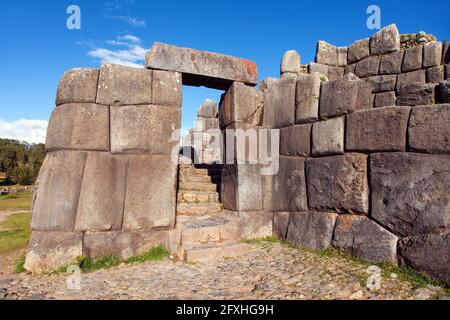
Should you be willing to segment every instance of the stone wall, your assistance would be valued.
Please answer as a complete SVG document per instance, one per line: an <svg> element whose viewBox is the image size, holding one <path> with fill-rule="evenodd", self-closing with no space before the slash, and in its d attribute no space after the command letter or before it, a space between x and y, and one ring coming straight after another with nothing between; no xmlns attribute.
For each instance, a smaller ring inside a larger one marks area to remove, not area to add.
<svg viewBox="0 0 450 320"><path fill-rule="evenodd" d="M96 257L107 255L117 255L126 258L158 244L168 245L168 230L172 229L175 222L177 167L171 160L171 150L177 142L169 140L173 130L180 127L182 82L180 73L167 71L138 69L104 63L100 69L72 69L62 76L57 92L56 105L50 118L46 141L47 154L39 175L33 202L31 225L33 231L25 265L26 269L35 272L67 265L82 255Z"/></svg>

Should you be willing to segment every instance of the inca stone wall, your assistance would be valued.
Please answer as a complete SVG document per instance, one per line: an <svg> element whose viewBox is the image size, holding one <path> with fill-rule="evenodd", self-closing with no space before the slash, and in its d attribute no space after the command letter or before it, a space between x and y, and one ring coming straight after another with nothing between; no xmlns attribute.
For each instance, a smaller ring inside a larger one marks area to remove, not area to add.
<svg viewBox="0 0 450 320"><path fill-rule="evenodd" d="M296 51L287 51L281 62L281 78L266 78L256 87L257 75L256 64L248 60L156 43L147 56L147 69L138 69L106 64L99 69L74 69L64 75L58 88L57 105L50 121L46 144L48 153L40 173L32 213L33 234L25 265L28 270L37 271L67 264L80 255L96 257L110 254L131 256L159 242L176 251L176 236L172 231L176 222L177 165L170 160L170 155L177 142L171 139L172 131L180 127L181 85L201 85L224 90L217 115L215 106L206 104L199 110L197 131L203 134L206 127L220 127L224 138L217 150L222 156L232 149L232 159L223 163L220 193L220 200L226 210L242 212L244 226L271 224L275 235L302 247L321 249L333 246L373 262L389 261L411 266L442 280L450 280L450 107L449 92L450 52L448 43L426 40L403 42L395 25L390 25L369 38L360 40L347 47L337 47L319 40L315 62L303 65ZM228 135L227 131L248 133L251 128L259 141L266 142L271 158L277 160L278 169L275 174L263 174L264 164L246 161L251 145L239 143L239 135ZM259 135L269 128L270 136Z"/></svg>

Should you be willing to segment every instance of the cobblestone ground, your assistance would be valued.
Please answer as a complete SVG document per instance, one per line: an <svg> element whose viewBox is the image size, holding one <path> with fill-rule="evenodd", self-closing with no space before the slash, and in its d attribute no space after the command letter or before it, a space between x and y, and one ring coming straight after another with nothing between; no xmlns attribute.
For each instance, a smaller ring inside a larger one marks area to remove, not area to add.
<svg viewBox="0 0 450 320"><path fill-rule="evenodd" d="M445 295L440 287L431 287L414 289L410 283L388 276L382 276L381 289L371 292L365 286L368 274L364 265L339 257L324 257L310 252L306 252L285 246L279 243L265 244L248 244L248 249L241 257L224 259L209 265L174 263L169 259L132 265L124 265L81 275L81 290L67 290L65 275L33 276L23 274L14 276L4 276L0 281L0 298L5 299L430 299Z"/></svg>

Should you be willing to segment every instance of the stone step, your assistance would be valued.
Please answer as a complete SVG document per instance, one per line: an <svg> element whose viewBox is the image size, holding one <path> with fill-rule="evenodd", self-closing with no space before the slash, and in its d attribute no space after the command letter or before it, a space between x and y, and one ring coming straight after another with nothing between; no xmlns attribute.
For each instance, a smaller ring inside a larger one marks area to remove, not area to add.
<svg viewBox="0 0 450 320"><path fill-rule="evenodd" d="M235 257L245 255L250 249L249 245L241 242L233 241L234 242L220 243L212 243L197 245L189 245L183 246L183 257L185 261L193 263L210 263L226 257Z"/></svg>
<svg viewBox="0 0 450 320"><path fill-rule="evenodd" d="M182 179L183 181L188 182L196 182L211 183L211 177L207 175L195 175L187 174L182 177Z"/></svg>
<svg viewBox="0 0 450 320"><path fill-rule="evenodd" d="M179 187L180 190L199 191L209 191L216 192L216 185L211 183L197 182L189 182L181 181Z"/></svg>
<svg viewBox="0 0 450 320"><path fill-rule="evenodd" d="M235 241L240 239L239 229L237 223L237 219L231 217L227 218L219 216L203 216L196 219L194 218L185 221L182 226L181 239L181 243L184 245L189 245L209 243L222 243L231 241Z"/></svg>
<svg viewBox="0 0 450 320"><path fill-rule="evenodd" d="M183 215L194 216L208 214L212 214L220 212L222 210L221 205L220 203L216 202L213 202L209 203L177 203L177 214Z"/></svg>
<svg viewBox="0 0 450 320"><path fill-rule="evenodd" d="M219 200L219 195L217 192L205 191L207 192L197 191L192 191L180 190L177 195L177 200L180 204L182 202L193 203L199 203L218 202Z"/></svg>

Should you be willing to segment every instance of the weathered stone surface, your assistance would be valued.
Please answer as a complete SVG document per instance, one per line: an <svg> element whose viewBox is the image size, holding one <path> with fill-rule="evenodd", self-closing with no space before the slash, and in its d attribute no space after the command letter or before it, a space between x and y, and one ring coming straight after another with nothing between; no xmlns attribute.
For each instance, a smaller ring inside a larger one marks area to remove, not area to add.
<svg viewBox="0 0 450 320"><path fill-rule="evenodd" d="M280 156L279 163L279 169L276 175L265 177L264 204L264 209L269 211L290 212L306 211L308 209L307 204L306 188L304 168L305 159L300 157L296 157Z"/></svg>
<svg viewBox="0 0 450 320"><path fill-rule="evenodd" d="M321 82L322 82L320 73L315 72L309 75L303 75L299 76L297 81L296 98L295 121L297 123L313 122L318 120L319 105L320 93Z"/></svg>
<svg viewBox="0 0 450 320"><path fill-rule="evenodd" d="M450 232L439 234L429 234L404 238L399 241L398 251L400 264L405 265L424 272L435 278L446 282L450 281L450 270L449 266L450 256Z"/></svg>
<svg viewBox="0 0 450 320"><path fill-rule="evenodd" d="M346 74L351 73L353 73L354 75L356 67L356 63L353 64L347 65L347 66L344 73Z"/></svg>
<svg viewBox="0 0 450 320"><path fill-rule="evenodd" d="M83 234L79 232L35 231L33 231L31 237L25 261L24 268L28 271L36 274L45 271L49 271L56 270L61 267L69 265L75 262L77 257L82 256L82 242Z"/></svg>
<svg viewBox="0 0 450 320"><path fill-rule="evenodd" d="M58 106L65 103L95 103L96 98L99 73L99 69L89 68L75 68L64 73L60 80L57 91L56 100L56 105Z"/></svg>
<svg viewBox="0 0 450 320"><path fill-rule="evenodd" d="M347 65L348 47L337 47L337 66L344 67Z"/></svg>
<svg viewBox="0 0 450 320"><path fill-rule="evenodd" d="M109 151L109 107L107 106L89 103L68 103L57 107L53 110L47 130L46 141L46 151L64 149L100 150Z"/></svg>
<svg viewBox="0 0 450 320"><path fill-rule="evenodd" d="M315 209L319 211L330 211L357 213L368 213L369 200L368 195L367 168L367 156L362 154L356 154L348 153L343 155L320 158L308 158L306 162L306 174L308 193L308 203L310 209Z"/></svg>
<svg viewBox="0 0 450 320"><path fill-rule="evenodd" d="M324 212L316 212L312 211L310 212L294 212L290 214L289 225L286 240L300 247L312 249L316 250L328 248L330 246L336 219L338 215L336 213Z"/></svg>
<svg viewBox="0 0 450 320"><path fill-rule="evenodd" d="M446 64L450 63L450 42L445 42L445 44L443 46L442 60L442 64Z"/></svg>
<svg viewBox="0 0 450 320"><path fill-rule="evenodd" d="M57 231L73 231L82 181L84 168L87 156L85 152L71 151L58 151L47 154L40 171L37 183L38 188L31 215L31 226L33 230L37 230L44 231L48 230Z"/></svg>
<svg viewBox="0 0 450 320"><path fill-rule="evenodd" d="M100 104L109 105L122 105L145 104L152 104L152 71L148 70L107 63L101 65L96 102Z"/></svg>
<svg viewBox="0 0 450 320"><path fill-rule="evenodd" d="M259 239L273 235L273 218L274 214L272 212L254 211L239 211L239 221L238 225L239 233L241 239Z"/></svg>
<svg viewBox="0 0 450 320"><path fill-rule="evenodd" d="M365 77L377 75L378 73L379 68L380 64L380 57L378 56L370 56L360 61L356 64L355 70L355 74L360 77Z"/></svg>
<svg viewBox="0 0 450 320"><path fill-rule="evenodd" d="M86 232L83 242L83 255L95 259L99 259L106 256L117 256L126 259L140 254L158 245L163 245L167 246L168 238L168 231L158 230L147 230L130 231L118 231L96 232Z"/></svg>
<svg viewBox="0 0 450 320"><path fill-rule="evenodd" d="M309 74L318 73L327 77L328 77L328 65L317 63L311 62L309 65Z"/></svg>
<svg viewBox="0 0 450 320"><path fill-rule="evenodd" d="M395 90L396 80L396 75L378 75L380 76L375 76L367 78L366 81L371 84L373 90L372 91L373 93L377 93L382 92L391 91Z"/></svg>
<svg viewBox="0 0 450 320"><path fill-rule="evenodd" d="M450 104L440 104L442 105L424 106L420 106L413 108L410 119L408 132L409 136L408 142L411 150L432 153L450 153Z"/></svg>
<svg viewBox="0 0 450 320"><path fill-rule="evenodd" d="M423 45L419 45L419 46L414 47L406 50L405 51L404 57L402 65L402 72L407 72L417 70L421 68L422 67L423 53Z"/></svg>
<svg viewBox="0 0 450 320"><path fill-rule="evenodd" d="M446 79L450 78L450 64L446 64L445 67L445 79Z"/></svg>
<svg viewBox="0 0 450 320"><path fill-rule="evenodd" d="M337 47L328 43L324 41L320 40L317 44L317 48L315 62L317 63L336 66L337 64L338 66L338 60Z"/></svg>
<svg viewBox="0 0 450 320"><path fill-rule="evenodd" d="M395 235L381 227L375 222L363 216L345 215L339 215L336 221L336 226L333 237L332 245L345 250L353 256L360 257L371 262L377 263L386 261L390 262L397 263L397 245L398 239Z"/></svg>
<svg viewBox="0 0 450 320"><path fill-rule="evenodd" d="M438 231L450 227L450 210L448 194L450 183L450 157L443 156L407 153L381 153L370 155L371 189L371 214L374 219L397 235L406 236L416 235Z"/></svg>
<svg viewBox="0 0 450 320"><path fill-rule="evenodd" d="M273 235L277 237L281 240L286 240L287 232L289 223L289 219L290 213L288 212L274 212L273 221Z"/></svg>
<svg viewBox="0 0 450 320"><path fill-rule="evenodd" d="M297 73L301 72L301 57L299 53L295 50L289 50L284 53L281 63L280 68L280 73L282 74L286 72Z"/></svg>
<svg viewBox="0 0 450 320"><path fill-rule="evenodd" d="M426 78L425 75L425 70L419 70L415 71L401 74L398 75L397 80L396 89L397 93L398 93L401 86L405 84L409 84L414 82L425 83Z"/></svg>
<svg viewBox="0 0 450 320"><path fill-rule="evenodd" d="M344 67L334 66L328 66L328 75L327 73L328 80L333 81L339 79L344 76L345 69Z"/></svg>
<svg viewBox="0 0 450 320"><path fill-rule="evenodd" d="M171 136L175 130L180 128L181 116L181 112L180 108L154 105L131 105L129 106L111 106L111 121L110 125L111 135L111 152L116 153L131 153L162 154L169 155L178 141L172 141Z"/></svg>
<svg viewBox="0 0 450 320"><path fill-rule="evenodd" d="M381 60L380 65L379 74L397 74L401 73L402 64L404 55L404 50L400 50L402 51L397 51L387 54L381 56Z"/></svg>
<svg viewBox="0 0 450 320"><path fill-rule="evenodd" d="M127 186L124 213L123 230L129 230L160 227L173 227L175 219L176 196L177 168L176 164L171 162L170 156L161 156L129 156L129 165L127 177Z"/></svg>
<svg viewBox="0 0 450 320"><path fill-rule="evenodd" d="M394 91L389 91L391 92L384 92L375 94L374 104L374 108L378 108L390 106L394 106L396 102L396 96Z"/></svg>
<svg viewBox="0 0 450 320"><path fill-rule="evenodd" d="M194 127L195 131L202 132L212 129L216 129L219 130L219 119L217 118L208 118L198 117L195 122L195 123Z"/></svg>
<svg viewBox="0 0 450 320"><path fill-rule="evenodd" d="M208 99L206 99L204 103L199 107L197 115L199 116L197 117L210 118L216 118L218 114L217 104L215 101Z"/></svg>
<svg viewBox="0 0 450 320"><path fill-rule="evenodd" d="M442 42L434 41L424 44L423 49L423 67L426 68L431 67L438 66L441 64L442 58L442 54L443 50L442 46Z"/></svg>
<svg viewBox="0 0 450 320"><path fill-rule="evenodd" d="M347 74L341 79L322 83L322 87L320 101L320 115L322 118L326 117L344 115L357 110L371 108L372 106L372 100L371 93L372 87L366 82L357 78L354 74Z"/></svg>
<svg viewBox="0 0 450 320"><path fill-rule="evenodd" d="M261 123L261 118L263 110L263 100L262 93L258 92L254 88L239 82L234 82L232 84L223 97L219 110L219 114L220 124L222 128L226 127L234 122L239 122L245 124L257 125ZM294 93L295 95L295 88Z"/></svg>
<svg viewBox="0 0 450 320"><path fill-rule="evenodd" d="M370 53L373 55L384 54L400 50L400 35L395 24L391 24L383 28L373 35L370 39Z"/></svg>
<svg viewBox="0 0 450 320"><path fill-rule="evenodd" d="M222 173L221 190L221 200L225 209L235 211L243 210L252 211L262 210L262 180L260 172L260 166L252 164L228 164L224 166Z"/></svg>
<svg viewBox="0 0 450 320"><path fill-rule="evenodd" d="M370 55L369 42L369 38L364 38L366 39L359 40L354 42L348 49L348 64L351 64L359 61L369 56Z"/></svg>
<svg viewBox="0 0 450 320"><path fill-rule="evenodd" d="M416 82L412 83L406 84L401 85L398 92L397 101L397 105L411 106L432 104L435 100L435 90L436 84L426 84Z"/></svg>
<svg viewBox="0 0 450 320"><path fill-rule="evenodd" d="M264 107L263 122L265 127L278 128L294 124L295 120L295 106L296 102L295 98L296 90L296 79L280 79L268 78L260 85L264 93Z"/></svg>
<svg viewBox="0 0 450 320"><path fill-rule="evenodd" d="M404 151L406 146L406 139L409 115L411 107L385 107L359 111L348 115L347 114L346 135L346 150L351 151L371 152L384 151Z"/></svg>
<svg viewBox="0 0 450 320"><path fill-rule="evenodd" d="M163 105L181 107L182 103L182 78L181 73L177 72L158 70L153 70L152 89L152 104Z"/></svg>
<svg viewBox="0 0 450 320"><path fill-rule="evenodd" d="M426 82L429 83L439 83L442 81L444 81L444 67L442 66L436 66L438 67L433 67L426 70Z"/></svg>
<svg viewBox="0 0 450 320"><path fill-rule="evenodd" d="M258 77L256 64L252 61L221 54L187 48L178 47L167 44L155 42L146 57L146 67L150 69L159 69L179 72L183 74L183 84L196 86L203 85L214 89L226 90L234 80L252 85L256 84Z"/></svg>
<svg viewBox="0 0 450 320"><path fill-rule="evenodd" d="M305 124L301 125L298 125L287 127L280 129L280 154L288 156L302 156L307 157L310 153L310 140L311 128L312 124Z"/></svg>
<svg viewBox="0 0 450 320"><path fill-rule="evenodd" d="M94 152L90 152L87 157L81 189L75 226L75 231L99 231L120 230L122 222L126 187L126 172L128 161L128 156L123 156L111 155L107 153Z"/></svg>
<svg viewBox="0 0 450 320"><path fill-rule="evenodd" d="M345 117L337 117L329 120L317 122L314 123L312 129L312 155L316 156L320 156L338 154L342 154L344 151L344 135Z"/></svg>
<svg viewBox="0 0 450 320"><path fill-rule="evenodd" d="M446 103L450 103L450 79L447 79L447 80L440 83L439 86L440 93L442 101L442 102Z"/></svg>

